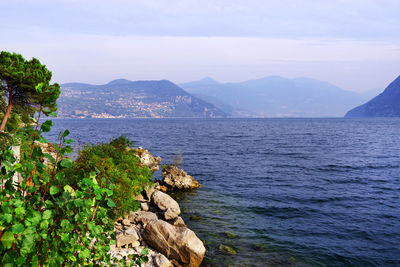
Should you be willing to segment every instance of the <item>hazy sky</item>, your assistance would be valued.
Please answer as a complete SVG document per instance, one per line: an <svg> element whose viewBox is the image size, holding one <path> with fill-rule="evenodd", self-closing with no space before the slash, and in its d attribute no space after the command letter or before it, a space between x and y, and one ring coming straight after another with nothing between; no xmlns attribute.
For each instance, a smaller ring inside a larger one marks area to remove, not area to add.
<svg viewBox="0 0 400 267"><path fill-rule="evenodd" d="M59 0L0 0L0 50L14 51L23 54L26 58L37 57L52 70L54 80L61 83L75 81L101 84L117 78L136 79L168 79L178 83L210 76L220 81L239 81L273 75L279 75L291 78L303 76L328 81L348 90L361 91L385 87L400 74L400 0L394 0L219 0L187 0L183 1L173 0Z"/></svg>

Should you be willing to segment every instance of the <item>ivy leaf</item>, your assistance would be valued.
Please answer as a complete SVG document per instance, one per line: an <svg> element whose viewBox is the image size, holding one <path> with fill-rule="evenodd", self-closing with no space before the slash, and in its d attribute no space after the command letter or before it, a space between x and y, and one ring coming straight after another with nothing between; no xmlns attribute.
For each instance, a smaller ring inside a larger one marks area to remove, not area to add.
<svg viewBox="0 0 400 267"><path fill-rule="evenodd" d="M63 180L65 177L65 173L63 172L58 172L55 177L57 180Z"/></svg>
<svg viewBox="0 0 400 267"><path fill-rule="evenodd" d="M75 199L74 202L76 207L82 207L83 205L83 200L81 199Z"/></svg>
<svg viewBox="0 0 400 267"><path fill-rule="evenodd" d="M6 250L11 248L13 243L15 242L15 239L13 233L9 231L8 231L4 233L1 238L1 243L2 241L3 246Z"/></svg>
<svg viewBox="0 0 400 267"><path fill-rule="evenodd" d="M71 167L73 163L71 159L67 158L65 159L63 159L60 163L61 166L67 168Z"/></svg>
<svg viewBox="0 0 400 267"><path fill-rule="evenodd" d="M58 193L59 191L59 189L55 186L51 186L50 189L50 195L54 195Z"/></svg>
<svg viewBox="0 0 400 267"><path fill-rule="evenodd" d="M144 247L146 248L143 248L142 253L140 253L144 256L147 256L149 254L149 250L148 247Z"/></svg>
<svg viewBox="0 0 400 267"><path fill-rule="evenodd" d="M66 146L65 149L65 153L68 154L72 152L73 151L71 147L70 146Z"/></svg>
<svg viewBox="0 0 400 267"><path fill-rule="evenodd" d="M35 267L39 265L38 262L39 264L38 260L38 256L36 255L35 254L32 258L31 263L33 264L30 266Z"/></svg>
<svg viewBox="0 0 400 267"><path fill-rule="evenodd" d="M61 236L61 240L64 242L68 242L70 240L69 233L63 233Z"/></svg>
<svg viewBox="0 0 400 267"><path fill-rule="evenodd" d="M48 140L41 136L38 138L38 141L41 143L49 143Z"/></svg>
<svg viewBox="0 0 400 267"><path fill-rule="evenodd" d="M53 122L50 120L48 120L44 122L41 126L41 130L44 132L49 132L51 130L51 126L53 126Z"/></svg>
<svg viewBox="0 0 400 267"><path fill-rule="evenodd" d="M49 225L49 221L47 220L43 220L40 224L40 229L44 230L48 228Z"/></svg>
<svg viewBox="0 0 400 267"><path fill-rule="evenodd" d="M12 226L12 231L14 234L18 234L23 232L24 231L24 227L23 225L19 223L20 224L16 224Z"/></svg>
<svg viewBox="0 0 400 267"><path fill-rule="evenodd" d="M47 220L51 218L52 214L51 210L45 210L43 214L43 220Z"/></svg>
<svg viewBox="0 0 400 267"><path fill-rule="evenodd" d="M16 264L17 266L21 266L25 263L26 259L25 257L21 256L16 259Z"/></svg>
<svg viewBox="0 0 400 267"><path fill-rule="evenodd" d="M11 222L13 217L12 214L10 214L6 213L8 214L3 214L3 219L8 223L10 223Z"/></svg>
<svg viewBox="0 0 400 267"><path fill-rule="evenodd" d="M82 250L79 254L79 258L89 258L90 254L90 251L87 249Z"/></svg>
<svg viewBox="0 0 400 267"><path fill-rule="evenodd" d="M12 202L10 203L16 207L20 207L25 203L19 199L13 199L9 202Z"/></svg>
<svg viewBox="0 0 400 267"><path fill-rule="evenodd" d="M116 207L116 205L112 199L108 199L107 204L110 208Z"/></svg>
<svg viewBox="0 0 400 267"><path fill-rule="evenodd" d="M18 172L21 172L22 170L23 165L22 164L18 162L18 164L17 162L14 166L14 170Z"/></svg>
<svg viewBox="0 0 400 267"><path fill-rule="evenodd" d="M64 142L67 144L70 144L76 141L72 139L68 139Z"/></svg>
<svg viewBox="0 0 400 267"><path fill-rule="evenodd" d="M35 88L36 92L41 93L42 93L43 83L38 83L40 84L37 84Z"/></svg>
<svg viewBox="0 0 400 267"><path fill-rule="evenodd" d="M113 195L113 191L109 189L105 189L105 191L108 197L112 196Z"/></svg>
<svg viewBox="0 0 400 267"><path fill-rule="evenodd" d="M40 223L41 220L41 216L40 212L36 211L34 211L31 217L26 218L26 221L31 223L32 226L35 226Z"/></svg>
<svg viewBox="0 0 400 267"><path fill-rule="evenodd" d="M19 207L15 209L15 214L17 215L21 215L25 214L25 208L23 207Z"/></svg>
<svg viewBox="0 0 400 267"><path fill-rule="evenodd" d="M25 237L23 240L21 250L21 254L27 254L34 250L34 232L31 230L28 231L25 231Z"/></svg>
<svg viewBox="0 0 400 267"><path fill-rule="evenodd" d="M50 208L54 206L54 203L51 201L50 200L46 200L45 203L46 208Z"/></svg>
<svg viewBox="0 0 400 267"><path fill-rule="evenodd" d="M62 135L63 138L67 137L70 133L70 131L69 130L65 130Z"/></svg>
<svg viewBox="0 0 400 267"><path fill-rule="evenodd" d="M57 163L56 162L56 161L53 156L52 156L48 153L44 153L44 156L53 164Z"/></svg>
<svg viewBox="0 0 400 267"><path fill-rule="evenodd" d="M94 191L95 196L96 200L100 200L102 197L102 190L100 188L96 188Z"/></svg>
<svg viewBox="0 0 400 267"><path fill-rule="evenodd" d="M64 232L68 232L72 231L72 230L74 227L68 220L64 219L61 222L61 226L64 231Z"/></svg>

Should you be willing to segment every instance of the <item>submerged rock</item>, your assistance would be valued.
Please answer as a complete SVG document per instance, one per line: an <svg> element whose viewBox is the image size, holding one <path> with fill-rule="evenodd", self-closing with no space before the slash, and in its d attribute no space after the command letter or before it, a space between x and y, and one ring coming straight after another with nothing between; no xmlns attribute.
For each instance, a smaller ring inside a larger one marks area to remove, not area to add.
<svg viewBox="0 0 400 267"><path fill-rule="evenodd" d="M167 257L188 265L192 267L196 267L200 265L204 257L206 250L201 240L197 237L193 231L185 227L177 227L161 220L153 220L148 223L143 231L142 236L146 243L163 254Z"/></svg>
<svg viewBox="0 0 400 267"><path fill-rule="evenodd" d="M228 238L233 239L237 238L239 236L237 234L229 232L225 232L225 234Z"/></svg>
<svg viewBox="0 0 400 267"><path fill-rule="evenodd" d="M193 177L189 175L184 171L175 166L171 165L170 165L163 167L162 173L163 177L162 182L169 188L173 190L187 190L194 189L200 187L200 184Z"/></svg>
<svg viewBox="0 0 400 267"><path fill-rule="evenodd" d="M226 253L233 255L236 255L237 254L237 250L233 247L228 245L222 244L219 246L219 250Z"/></svg>

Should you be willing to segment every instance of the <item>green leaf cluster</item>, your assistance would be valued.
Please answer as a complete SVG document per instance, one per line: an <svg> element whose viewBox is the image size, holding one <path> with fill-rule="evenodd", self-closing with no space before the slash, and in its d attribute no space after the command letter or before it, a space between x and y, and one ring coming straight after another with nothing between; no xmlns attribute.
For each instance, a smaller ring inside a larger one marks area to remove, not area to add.
<svg viewBox="0 0 400 267"><path fill-rule="evenodd" d="M8 106L12 107L12 111L9 122L7 125L8 132L17 129L21 123L29 124L34 114L40 111L47 116L56 116L57 104L56 102L60 94L60 87L58 83L51 84L52 72L48 70L46 66L40 63L39 59L33 58L29 60L24 59L22 55L4 51L0 51L0 117L6 120L5 111ZM11 102L10 99L10 91L11 93Z"/></svg>
<svg viewBox="0 0 400 267"><path fill-rule="evenodd" d="M150 176L146 169L137 167L133 151L124 149L120 146L115 147L111 144L91 146L82 151L77 163L66 157L71 150L67 143L71 143L71 139L66 139L69 133L65 131L59 135L59 142L54 144L56 157L43 152L41 146L36 144L35 139L46 140L36 131L33 136L26 131L21 130L0 152L1 167L0 172L1 183L0 204L0 266L105 266L117 263L110 258L109 250L114 238L114 219L110 214L114 215L127 208L121 199L116 197L115 193L121 194L126 186L140 187L150 182ZM21 144L21 158L18 162L13 154L12 145ZM141 255L134 255L130 262L140 264L146 261L147 257L145 253ZM96 171L81 166L85 163L93 164ZM13 175L19 175L23 181L16 183L13 179ZM48 164L43 164L44 157L50 160ZM135 166L132 172L128 169L132 166L131 159ZM141 192L138 188L129 192ZM127 181L132 178L134 182Z"/></svg>
<svg viewBox="0 0 400 267"><path fill-rule="evenodd" d="M140 167L133 151L129 150L130 141L123 137L115 139L109 144L87 147L80 154L76 163L67 156L72 150L73 139L67 139L69 131L60 132L57 143L51 144L43 137L42 133L51 131L52 121L39 122L41 115L55 116L56 101L60 93L59 84L50 85L52 73L35 58L28 61L18 54L5 52L0 52L0 116L6 113L4 110L13 106L13 115L4 131L0 132L0 266L109 266L114 264L126 266L135 263L139 265L147 260L146 250L140 255L132 255L130 263L119 263L110 257L109 250L114 241L114 217L134 209L137 204L134 200L134 195L139 193L143 187L151 182L151 173L149 169ZM20 155L13 155L16 147L20 147ZM8 116L3 116L3 122L7 122Z"/></svg>
<svg viewBox="0 0 400 267"><path fill-rule="evenodd" d="M75 172L67 177L75 177L82 173L86 173L95 172L99 186L106 187L112 187L113 191L112 199L116 206L112 211L114 213L109 215L115 218L120 217L131 211L139 208L140 204L135 200L137 195L141 193L145 187L152 184L152 172L148 167L144 167L139 164L139 160L134 150L129 148L133 143L123 136L113 139L109 144L101 144L88 146L81 150L77 159L74 163L73 170ZM74 181L69 181L69 183L74 183Z"/></svg>
<svg viewBox="0 0 400 267"><path fill-rule="evenodd" d="M48 145L46 139L41 136L41 132L50 130L52 123L48 122L43 123L40 131L37 123L35 127L30 126L20 130L14 135L8 135L0 151L0 266L106 266L117 263L110 258L110 246L114 242L114 216L123 210L128 211L128 207L116 193L120 196L124 193L140 192L139 188L150 182L151 175L148 169L138 167L133 151L109 144L88 147L82 151L77 163L67 157L72 150L70 144L74 141L67 139L69 131L60 132L58 142L53 144L54 153L43 152L42 145ZM145 261L147 255L134 255L131 261L139 264ZM13 148L20 145L21 153L19 161L14 155ZM82 155L86 155L87 164L96 164L90 168L81 168L84 163ZM128 201L130 209L135 206ZM134 165L133 171L128 169ZM15 176L21 181L16 182Z"/></svg>

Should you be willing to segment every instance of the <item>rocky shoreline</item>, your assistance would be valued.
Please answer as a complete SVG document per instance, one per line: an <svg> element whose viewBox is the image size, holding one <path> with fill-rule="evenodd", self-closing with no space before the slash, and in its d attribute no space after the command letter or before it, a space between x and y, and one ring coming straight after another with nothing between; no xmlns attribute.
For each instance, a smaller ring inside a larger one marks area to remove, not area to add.
<svg viewBox="0 0 400 267"><path fill-rule="evenodd" d="M110 253L112 257L129 262L129 255L141 254L144 248L148 246L148 262L140 265L146 267L174 267L185 266L196 267L200 265L204 257L206 250L204 244L196 235L193 231L188 228L180 215L181 211L177 202L165 192L176 190L188 190L200 187L200 185L192 176L188 175L182 170L175 166L164 166L162 171L163 179L155 183L154 186L147 188L136 198L141 203L139 211L133 212L115 222L114 230L116 238L116 245L111 247ZM135 149L141 164L150 168L153 172L159 170L159 165L161 162L161 158L152 156L146 149Z"/></svg>

